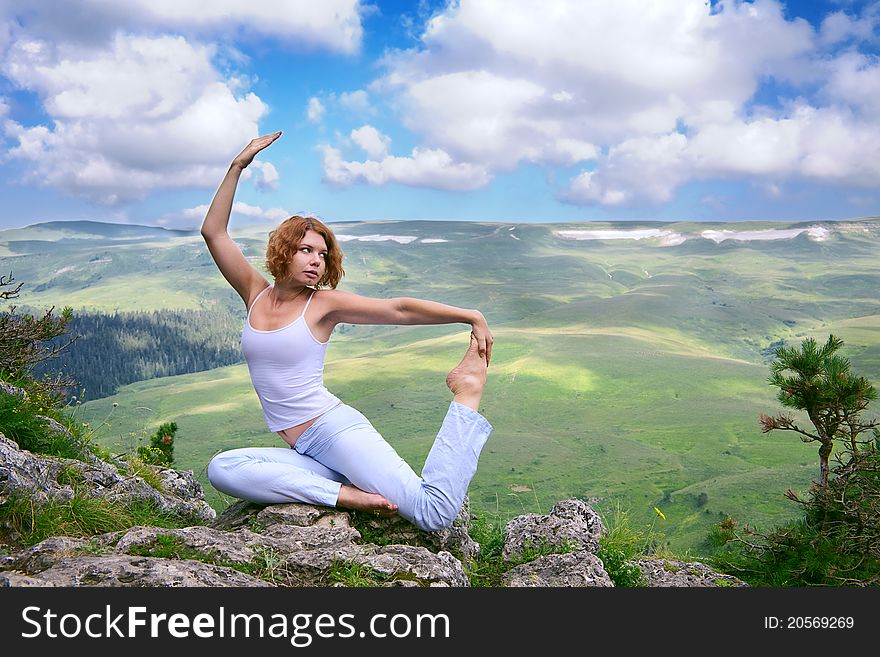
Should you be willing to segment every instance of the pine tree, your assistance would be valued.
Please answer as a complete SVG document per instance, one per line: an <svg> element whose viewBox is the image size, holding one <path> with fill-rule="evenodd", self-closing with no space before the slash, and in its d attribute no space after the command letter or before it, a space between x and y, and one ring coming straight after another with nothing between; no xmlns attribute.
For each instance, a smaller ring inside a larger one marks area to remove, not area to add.
<svg viewBox="0 0 880 657"><path fill-rule="evenodd" d="M770 385L779 388L778 400L786 407L805 411L814 428L814 432L797 425L791 414L782 412L773 417L761 414L760 419L763 433L778 430L797 432L804 443L819 442L820 477L819 487L827 487L829 474L829 460L835 440L842 441L854 457L859 454L859 445L868 444L872 440L860 440L860 435L878 426L878 420L863 421L861 415L871 401L877 398L877 392L867 379L851 373L849 360L837 353L845 343L832 334L824 345L819 345L813 337L805 339L800 348L780 346L775 352L776 358L771 364Z"/></svg>

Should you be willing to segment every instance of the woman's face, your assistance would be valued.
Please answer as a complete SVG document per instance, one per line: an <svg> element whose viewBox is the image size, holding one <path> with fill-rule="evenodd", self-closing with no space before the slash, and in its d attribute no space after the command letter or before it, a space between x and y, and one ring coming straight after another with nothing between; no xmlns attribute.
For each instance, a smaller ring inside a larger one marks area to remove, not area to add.
<svg viewBox="0 0 880 657"><path fill-rule="evenodd" d="M324 237L310 228L299 242L288 265L288 281L308 286L315 286L325 274L326 270L327 246Z"/></svg>

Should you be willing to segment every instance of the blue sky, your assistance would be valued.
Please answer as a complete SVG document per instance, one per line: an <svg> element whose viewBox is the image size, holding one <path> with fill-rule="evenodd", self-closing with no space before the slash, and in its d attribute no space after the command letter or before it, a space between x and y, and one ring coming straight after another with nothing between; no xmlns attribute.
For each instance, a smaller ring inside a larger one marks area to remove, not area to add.
<svg viewBox="0 0 880 657"><path fill-rule="evenodd" d="M409 219L496 221L681 220L817 220L880 215L880 1L817 2L666 0L571 1L475 0L421 2L170 0L29 0L0 0L0 229L46 221L83 219L196 228L231 158L254 136L282 129L284 136L260 156L240 185L232 225L271 224L293 213L309 213L330 221Z"/></svg>

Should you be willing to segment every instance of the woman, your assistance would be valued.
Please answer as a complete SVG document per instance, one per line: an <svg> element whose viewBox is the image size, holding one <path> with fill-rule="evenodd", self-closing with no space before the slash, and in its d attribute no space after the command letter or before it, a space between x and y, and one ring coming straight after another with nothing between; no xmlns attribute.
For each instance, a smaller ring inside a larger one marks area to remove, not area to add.
<svg viewBox="0 0 880 657"><path fill-rule="evenodd" d="M302 502L371 511L379 515L400 514L425 531L449 527L461 507L481 451L492 427L478 411L494 340L482 313L413 298L373 299L335 289L343 273L341 252L332 231L317 219L292 216L269 235L266 264L275 281L272 285L249 263L226 231L239 176L257 154L281 136L279 132L252 140L233 161L208 210L201 232L221 273L243 299L248 312L240 343L268 424L291 448L245 448L221 453L211 460L207 474L213 486L224 493L258 503ZM323 386L324 355L333 329L338 323L399 325L465 323L472 327L470 344L462 360L445 379L454 397L419 478L360 412L344 404Z"/></svg>

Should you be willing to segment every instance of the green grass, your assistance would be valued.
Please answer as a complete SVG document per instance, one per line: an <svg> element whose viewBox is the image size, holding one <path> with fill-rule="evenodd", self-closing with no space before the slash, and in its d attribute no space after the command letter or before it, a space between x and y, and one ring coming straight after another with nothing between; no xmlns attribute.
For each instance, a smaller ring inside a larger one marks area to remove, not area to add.
<svg viewBox="0 0 880 657"><path fill-rule="evenodd" d="M502 559L504 540L504 526L506 522L502 521L500 516L494 514L476 513L472 516L471 536L481 547L475 559L465 564L466 569L471 586L483 588L502 586L504 575L512 568L552 554L565 554L573 551L578 547L565 541L562 545L541 544L537 545L526 545L521 553L507 560Z"/></svg>
<svg viewBox="0 0 880 657"><path fill-rule="evenodd" d="M123 504L102 499L75 494L68 501L51 501L38 504L28 497L14 494L7 496L0 508L0 524L15 530L25 545L33 545L51 536L87 537L110 532L124 530L137 525L145 525L165 527L181 527L188 524L173 516L160 512L150 504L142 503Z"/></svg>
<svg viewBox="0 0 880 657"><path fill-rule="evenodd" d="M362 588L372 588L380 586L395 578L389 575L378 571L368 566L353 562L335 562L332 567L327 577L327 585L341 584L347 587Z"/></svg>

